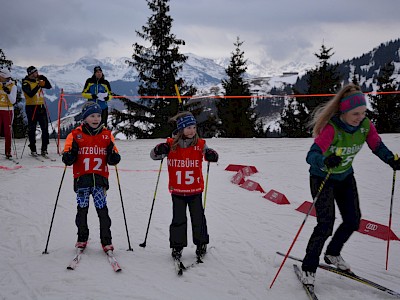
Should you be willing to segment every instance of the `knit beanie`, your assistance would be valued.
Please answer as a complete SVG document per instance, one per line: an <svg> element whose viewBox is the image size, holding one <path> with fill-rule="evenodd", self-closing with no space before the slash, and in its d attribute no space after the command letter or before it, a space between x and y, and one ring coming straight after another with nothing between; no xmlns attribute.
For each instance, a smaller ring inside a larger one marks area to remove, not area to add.
<svg viewBox="0 0 400 300"><path fill-rule="evenodd" d="M31 66L27 68L27 72L28 76L38 71L36 67L32 66Z"/></svg>
<svg viewBox="0 0 400 300"><path fill-rule="evenodd" d="M177 124L177 129L180 130L192 125L196 125L196 120L192 114L191 114L189 115L188 115L181 117L176 120Z"/></svg>
<svg viewBox="0 0 400 300"><path fill-rule="evenodd" d="M90 115L96 113L101 114L102 112L102 110L98 104L92 101L87 101L82 107L82 113L81 111L82 120L84 120Z"/></svg>
<svg viewBox="0 0 400 300"><path fill-rule="evenodd" d="M357 107L361 106L366 105L366 102L364 94L360 92L353 94L341 99L340 104L340 111L343 113L347 112Z"/></svg>
<svg viewBox="0 0 400 300"><path fill-rule="evenodd" d="M101 71L102 73L102 70L100 66L95 66L94 69L94 71L92 72L96 73L97 71Z"/></svg>

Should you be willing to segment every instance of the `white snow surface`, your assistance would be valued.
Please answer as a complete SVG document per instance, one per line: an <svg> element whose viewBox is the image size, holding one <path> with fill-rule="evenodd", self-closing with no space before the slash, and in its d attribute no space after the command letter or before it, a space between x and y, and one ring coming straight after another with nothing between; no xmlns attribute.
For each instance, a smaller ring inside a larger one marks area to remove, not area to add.
<svg viewBox="0 0 400 300"><path fill-rule="evenodd" d="M293 261L287 260L272 288L269 287L283 259L276 251L287 252L306 215L295 210L305 201L312 201L309 190L308 169L305 157L313 139L207 139L207 145L220 153L220 161L210 166L206 208L206 214L210 238L209 250L203 263L185 272L181 278L176 275L169 247L169 226L172 216L171 198L167 188L166 162L163 163L146 248L138 246L144 239L154 194L160 162L151 160L149 156L150 149L163 140L132 140L116 141L123 159L118 167L122 197L132 251L127 251L128 243L115 167L110 167L110 188L108 192L108 204L112 225L114 253L122 268L120 273L114 272L100 246L98 219L91 199L88 219L90 234L89 244L76 270L67 270L66 267L73 258L77 230L75 225L76 203L71 170L68 166L56 203L64 166L56 152L55 140L51 140L49 150L51 157L58 157L56 162L47 161L43 163L27 156L27 148L20 162L21 168L13 170L0 169L0 216L1 220L0 239L0 299L97 299L308 299L293 271ZM341 253L351 265L355 273L400 292L400 244L397 240L390 243L389 270L385 270L387 242L355 231ZM354 161L355 175L359 190L363 218L388 225L393 170L377 158L365 145ZM354 281L323 270L317 270L315 291L321 299L394 299L390 295ZM260 171L246 178L258 182L267 193L272 188L286 195L291 205L278 205L264 198L264 193L246 190L230 182L235 172L224 171L229 164L253 165ZM309 216L291 252L293 256L304 257L306 244L316 223L315 217ZM397 182L394 194L392 229L396 235L400 235L400 183ZM191 240L191 226L188 220L188 246L183 253L183 264L191 264L195 259L195 247ZM383 142L394 152L399 152L400 134L382 134ZM47 253L42 254L45 248L54 208L57 202ZM5 160L3 155L0 166L14 168L14 163ZM24 140L16 140L19 156L22 151ZM340 224L341 218L338 212L334 229ZM205 176L207 163L203 163L203 171ZM0 140L2 148L5 140Z"/></svg>

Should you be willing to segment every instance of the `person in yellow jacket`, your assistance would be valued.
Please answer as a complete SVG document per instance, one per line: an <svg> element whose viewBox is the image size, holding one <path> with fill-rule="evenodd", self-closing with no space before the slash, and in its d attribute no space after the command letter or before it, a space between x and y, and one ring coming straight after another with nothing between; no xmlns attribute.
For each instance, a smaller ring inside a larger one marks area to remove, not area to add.
<svg viewBox="0 0 400 300"><path fill-rule="evenodd" d="M11 75L8 69L2 68L0 71L0 131L4 131L5 143L5 154L6 158L10 159L12 158L11 151L12 127L14 112L13 104L15 104L16 100L17 88L14 82L11 78Z"/></svg>
<svg viewBox="0 0 400 300"><path fill-rule="evenodd" d="M37 68L31 66L27 68L27 75L23 80L22 85L22 89L25 97L26 103L25 109L28 121L28 129L29 145L32 156L38 156L36 146L36 128L38 122L42 132L41 156L48 156L47 147L49 143L48 120L48 116L47 107L46 107L43 89L51 89L52 86L48 79L43 75L39 75Z"/></svg>

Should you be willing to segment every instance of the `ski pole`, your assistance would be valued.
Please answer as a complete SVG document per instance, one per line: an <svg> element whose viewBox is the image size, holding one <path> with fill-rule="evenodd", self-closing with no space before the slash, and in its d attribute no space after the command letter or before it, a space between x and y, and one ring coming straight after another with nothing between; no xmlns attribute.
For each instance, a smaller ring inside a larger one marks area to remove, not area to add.
<svg viewBox="0 0 400 300"><path fill-rule="evenodd" d="M183 105L180 94L179 89L177 85L177 84L174 85L176 93L176 94L178 98L179 110L182 111L183 111Z"/></svg>
<svg viewBox="0 0 400 300"><path fill-rule="evenodd" d="M128 231L127 223L126 218L123 201L122 196L121 187L119 177L118 169L116 165L115 166L115 167L117 179L119 190L121 202L123 215L125 224L126 231L128 244L128 248L127 251L133 251L133 249L131 247Z"/></svg>
<svg viewBox="0 0 400 300"><path fill-rule="evenodd" d="M396 170L394 170L393 173L393 177L391 194L390 209L389 217L389 221L387 233L387 242L386 261L386 270L388 270L389 251L391 235L391 227L392 219L393 201L395 187L396 175ZM394 160L398 160L399 158L397 154L395 154Z"/></svg>
<svg viewBox="0 0 400 300"><path fill-rule="evenodd" d="M313 200L313 202L308 211L300 227L285 256L269 288L272 288L273 285L285 262L291 251L299 235L302 230L307 219L315 205L315 204L321 193L326 183L329 178L331 173L331 169L329 169L327 174L320 186L316 195Z"/></svg>
<svg viewBox="0 0 400 300"><path fill-rule="evenodd" d="M210 166L210 162L208 162L207 166L206 179L206 183L205 185L203 207L205 211L206 203L207 194L208 186L209 170Z"/></svg>
<svg viewBox="0 0 400 300"><path fill-rule="evenodd" d="M30 128L29 123L29 118L27 114L26 113L28 120L28 124L25 135L27 132L28 134L26 137L23 149L21 154L21 158L20 156L21 160L26 146L26 142L27 143L29 137L29 132ZM35 105L35 106L31 120L33 123L35 118L37 107L37 105ZM35 132L36 130L37 120L36 122L35 127ZM36 135L36 132L35 133Z"/></svg>
<svg viewBox="0 0 400 300"><path fill-rule="evenodd" d="M49 241L51 231L55 214L56 209L59 197L60 192L62 185L64 177L66 172L67 166L65 165L64 169L60 183L60 185L58 191L54 208L52 217L50 226L48 235L45 250L41 253L44 254L48 254L47 249Z"/></svg>
<svg viewBox="0 0 400 300"><path fill-rule="evenodd" d="M160 177L161 169L162 171L162 166L164 158L164 156L161 160L156 184L153 198L150 215L149 218L146 232L145 237L145 239L143 243L139 244L139 246L144 248L146 247L146 243L149 229L151 219L153 210L156 197L157 189L158 189L158 185Z"/></svg>
<svg viewBox="0 0 400 300"><path fill-rule="evenodd" d="M58 141L55 135L55 131L56 132L53 126L52 122L48 108L46 101L44 101L44 104L46 112L48 117L48 121L49 121L53 132L52 133L54 137L54 138L57 148L58 151L59 147Z"/></svg>

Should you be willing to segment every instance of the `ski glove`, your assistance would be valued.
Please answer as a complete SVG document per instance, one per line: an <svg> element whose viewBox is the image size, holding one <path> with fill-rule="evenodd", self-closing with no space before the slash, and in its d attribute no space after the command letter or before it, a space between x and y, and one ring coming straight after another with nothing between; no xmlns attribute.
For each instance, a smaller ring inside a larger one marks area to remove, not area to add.
<svg viewBox="0 0 400 300"><path fill-rule="evenodd" d="M392 158L390 159L389 159L388 163L393 169L394 170L400 170L400 159L394 160L396 159Z"/></svg>
<svg viewBox="0 0 400 300"><path fill-rule="evenodd" d="M97 96L98 100L105 101L105 97L108 97L108 93L104 93L106 92L102 93L98 93Z"/></svg>
<svg viewBox="0 0 400 300"><path fill-rule="evenodd" d="M114 143L112 142L111 141L109 145L107 148L107 162L108 164L113 166L118 164L120 162L121 158L120 154L116 152L112 149L114 148Z"/></svg>
<svg viewBox="0 0 400 300"><path fill-rule="evenodd" d="M92 94L92 99L95 100L99 97L95 94Z"/></svg>
<svg viewBox="0 0 400 300"><path fill-rule="evenodd" d="M329 169L338 167L340 164L342 160L342 157L336 155L336 154L332 154L330 155L324 159L324 163Z"/></svg>
<svg viewBox="0 0 400 300"><path fill-rule="evenodd" d="M78 144L74 141L73 140L72 146L69 150L69 151L63 153L62 158L63 163L68 166L71 166L76 160L78 155L79 147L78 149Z"/></svg>
<svg viewBox="0 0 400 300"><path fill-rule="evenodd" d="M209 162L217 162L218 160L218 154L215 150L208 148L205 152L205 159Z"/></svg>
<svg viewBox="0 0 400 300"><path fill-rule="evenodd" d="M3 91L8 94L10 94L10 90L7 86L3 86Z"/></svg>
<svg viewBox="0 0 400 300"><path fill-rule="evenodd" d="M157 155L168 155L169 151L170 151L170 147L168 143L161 143L157 145L154 149L154 153Z"/></svg>

